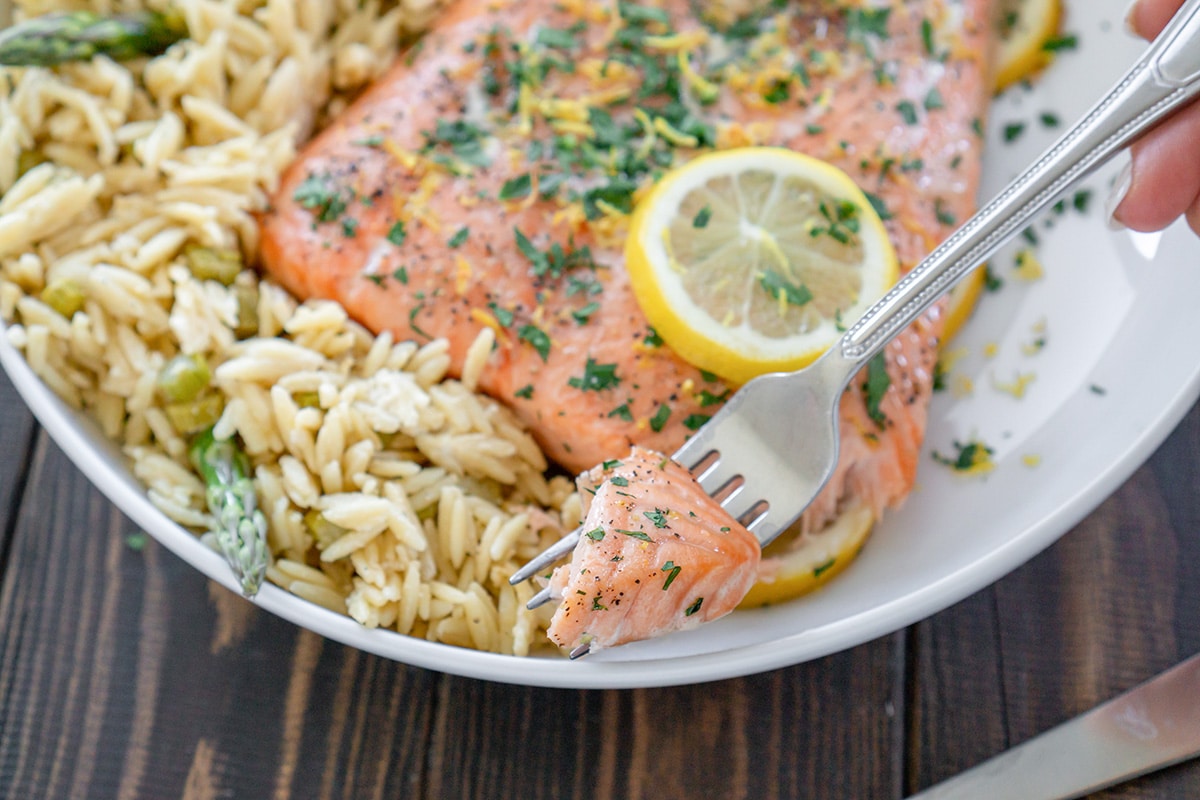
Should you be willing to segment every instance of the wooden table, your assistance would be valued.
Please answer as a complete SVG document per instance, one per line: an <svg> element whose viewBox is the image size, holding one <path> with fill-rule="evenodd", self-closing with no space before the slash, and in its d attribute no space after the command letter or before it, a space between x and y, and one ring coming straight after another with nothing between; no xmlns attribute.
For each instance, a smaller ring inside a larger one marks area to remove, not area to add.
<svg viewBox="0 0 1200 800"><path fill-rule="evenodd" d="M1155 456L1114 496L1057 544L1015 573L929 620L843 653L768 674L690 687L629 691L576 691L521 688L443 675L373 657L297 629L227 592L142 535L75 468L34 422L6 380L0 382L0 798L484 798L721 798L895 799L941 780L1129 688L1200 648L1200 410L1194 410ZM1200 761L1147 777L1097 797L1200 798Z"/></svg>

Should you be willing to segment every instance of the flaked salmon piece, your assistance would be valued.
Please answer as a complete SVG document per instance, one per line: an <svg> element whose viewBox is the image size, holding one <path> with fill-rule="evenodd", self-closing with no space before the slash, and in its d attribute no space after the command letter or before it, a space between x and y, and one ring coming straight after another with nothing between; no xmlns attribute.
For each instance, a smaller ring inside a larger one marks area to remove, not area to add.
<svg viewBox="0 0 1200 800"><path fill-rule="evenodd" d="M707 495L688 471L662 454L635 446L627 457L603 463L576 479L585 504L584 532L569 564L556 568L551 578L552 598L560 602L547 632L553 641L570 650L586 644L593 651L693 627L731 612L756 580L761 551L756 538Z"/></svg>
<svg viewBox="0 0 1200 800"><path fill-rule="evenodd" d="M461 0L390 72L309 145L285 176L262 223L262 250L267 270L297 295L334 298L368 328L419 341L446 337L456 375L479 331L490 326L498 339L477 385L513 408L552 459L576 472L637 444L669 453L714 412L732 389L681 360L657 339L633 297L621 257L629 209L663 170L713 148L758 144L786 146L828 160L845 170L875 198L904 269L910 268L972 211L980 167L981 119L990 95L986 72L992 0L915 0L760 3L740 17L732 4L665 0L658 5L557 0ZM803 519L806 529L820 528L851 493L876 512L902 501L914 483L942 320L935 310L886 351L887 384L854 383L841 404L842 455L832 481Z"/></svg>

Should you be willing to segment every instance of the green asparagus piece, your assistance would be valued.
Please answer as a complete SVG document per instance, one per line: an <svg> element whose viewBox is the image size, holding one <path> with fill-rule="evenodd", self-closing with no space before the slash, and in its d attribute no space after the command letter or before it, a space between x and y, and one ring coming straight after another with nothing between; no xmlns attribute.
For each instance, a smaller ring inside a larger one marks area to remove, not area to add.
<svg viewBox="0 0 1200 800"><path fill-rule="evenodd" d="M50 66L70 62L85 61L102 54L117 61L160 54L172 44L186 37L187 31L183 17L179 13L147 11L113 15L103 15L87 11L48 14L33 18L0 32L0 66Z"/></svg>
<svg viewBox="0 0 1200 800"><path fill-rule="evenodd" d="M247 456L233 440L216 440L211 428L194 437L189 450L191 461L205 482L207 503L211 513L217 518L217 541L241 586L244 597L253 597L260 588L267 567L268 555L266 536L267 524L263 513L258 509Z"/></svg>

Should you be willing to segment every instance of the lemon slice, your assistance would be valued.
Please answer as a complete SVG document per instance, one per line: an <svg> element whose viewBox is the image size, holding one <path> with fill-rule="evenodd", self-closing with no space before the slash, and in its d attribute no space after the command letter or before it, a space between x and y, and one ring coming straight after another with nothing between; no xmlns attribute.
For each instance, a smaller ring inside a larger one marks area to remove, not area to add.
<svg viewBox="0 0 1200 800"><path fill-rule="evenodd" d="M626 246L627 269L638 300L651 325L677 354L693 364L739 385L762 373L800 369L817 358L898 279L897 260L882 222L870 202L849 176L826 162L781 148L753 147L706 154L668 173L639 203L633 216Z"/></svg>
<svg viewBox="0 0 1200 800"><path fill-rule="evenodd" d="M1049 64L1053 54L1045 49L1045 44L1057 35L1062 14L1061 0L1001 0L999 12L1000 41L995 54L994 71L995 90L998 92L1034 74Z"/></svg>
<svg viewBox="0 0 1200 800"><path fill-rule="evenodd" d="M829 525L815 534L784 534L764 550L760 577L740 603L738 608L752 608L784 602L815 590L840 573L853 561L864 544L874 525L874 517L870 509L856 505L845 510Z"/></svg>

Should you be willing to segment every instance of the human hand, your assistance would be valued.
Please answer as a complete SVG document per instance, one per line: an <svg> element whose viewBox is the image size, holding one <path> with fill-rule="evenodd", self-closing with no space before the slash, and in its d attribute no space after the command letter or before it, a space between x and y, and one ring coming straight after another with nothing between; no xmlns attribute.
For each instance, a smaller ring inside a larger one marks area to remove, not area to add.
<svg viewBox="0 0 1200 800"><path fill-rule="evenodd" d="M1132 164L1117 181L1109 206L1114 221L1136 231L1150 231L1162 229L1184 214L1192 230L1200 235L1200 103L1194 103L1131 146ZM1128 17L1129 27L1138 35L1148 40L1153 39L1163 28L1182 4L1183 0L1137 0Z"/></svg>

